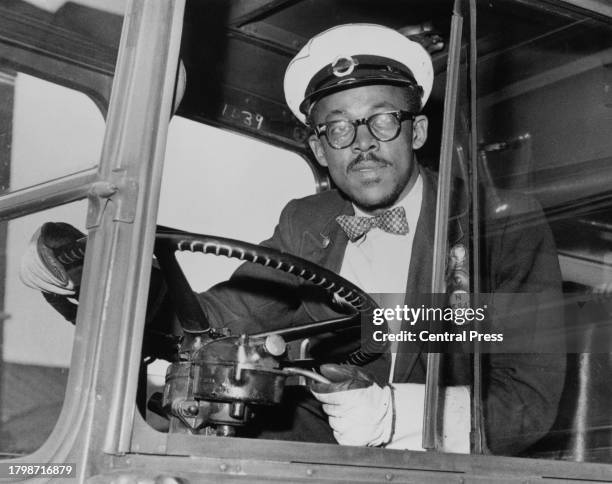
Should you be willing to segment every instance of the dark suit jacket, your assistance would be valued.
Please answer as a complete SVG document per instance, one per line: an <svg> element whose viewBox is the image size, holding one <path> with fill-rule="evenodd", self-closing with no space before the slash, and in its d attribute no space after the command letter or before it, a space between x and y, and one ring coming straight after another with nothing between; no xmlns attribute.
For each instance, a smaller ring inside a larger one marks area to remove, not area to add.
<svg viewBox="0 0 612 484"><path fill-rule="evenodd" d="M486 355L485 360L484 397L485 426L489 449L497 454L515 454L545 434L555 418L564 375L564 359L554 355ZM555 246L537 203L524 197L497 193L494 198L497 205L488 207L486 221L487 236L482 251L483 291L516 292L560 292L560 274ZM200 295L205 312L213 325L228 327L233 333L269 330L336 316L328 295L294 277L259 265L243 264L233 275L231 279ZM310 260L339 274L348 239L335 220L338 215L354 213L351 203L336 189L289 202L283 210L272 237L261 244ZM432 251L434 236L437 177L423 169L423 202L415 234L406 292L406 305L415 304L417 295L431 292ZM399 353L393 381L400 382L425 382L425 360L423 355ZM471 384L471 359L465 355L447 355L443 367L446 384ZM449 239L451 244L465 240L468 230L460 212L450 220ZM381 381L388 376L388 354L368 366ZM519 214L535 214L528 230L513 230L511 221Z"/></svg>

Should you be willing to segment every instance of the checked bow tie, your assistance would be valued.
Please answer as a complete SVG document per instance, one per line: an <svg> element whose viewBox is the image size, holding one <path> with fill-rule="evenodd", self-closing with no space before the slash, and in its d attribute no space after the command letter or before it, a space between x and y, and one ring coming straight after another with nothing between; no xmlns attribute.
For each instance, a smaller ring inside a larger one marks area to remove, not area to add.
<svg viewBox="0 0 612 484"><path fill-rule="evenodd" d="M350 241L353 243L373 228L377 227L388 233L405 235L409 232L409 228L404 207L397 207L385 211L375 216L369 217L342 215L336 218L337 222L347 235Z"/></svg>

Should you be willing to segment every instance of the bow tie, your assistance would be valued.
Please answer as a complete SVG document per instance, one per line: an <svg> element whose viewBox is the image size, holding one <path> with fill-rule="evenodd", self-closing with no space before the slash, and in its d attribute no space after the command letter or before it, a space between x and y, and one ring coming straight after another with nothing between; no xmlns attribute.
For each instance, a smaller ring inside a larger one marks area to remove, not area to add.
<svg viewBox="0 0 612 484"><path fill-rule="evenodd" d="M388 233L404 235L408 233L409 229L404 207L397 207L385 211L375 216L369 217L341 215L336 218L337 222L347 235L350 241L353 243L373 228L377 227Z"/></svg>

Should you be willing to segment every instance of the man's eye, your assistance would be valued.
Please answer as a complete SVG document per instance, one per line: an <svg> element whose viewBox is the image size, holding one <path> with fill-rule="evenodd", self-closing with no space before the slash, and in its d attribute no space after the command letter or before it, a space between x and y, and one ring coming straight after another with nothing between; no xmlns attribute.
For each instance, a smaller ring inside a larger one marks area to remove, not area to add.
<svg viewBox="0 0 612 484"><path fill-rule="evenodd" d="M351 128L350 123L343 121L333 122L328 124L328 134L335 136L342 136L350 132Z"/></svg>
<svg viewBox="0 0 612 484"><path fill-rule="evenodd" d="M370 121L371 126L375 128L381 129L385 129L393 127L396 125L396 120L394 116L390 114L381 114L373 117Z"/></svg>

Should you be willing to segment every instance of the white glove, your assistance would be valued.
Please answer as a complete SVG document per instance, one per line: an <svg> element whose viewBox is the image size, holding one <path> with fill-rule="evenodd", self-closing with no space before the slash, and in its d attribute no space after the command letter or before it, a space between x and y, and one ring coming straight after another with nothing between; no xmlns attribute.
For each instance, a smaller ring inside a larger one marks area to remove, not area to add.
<svg viewBox="0 0 612 484"><path fill-rule="evenodd" d="M75 283L71 278L65 268L55 257L53 253L53 248L78 239L83 234L70 225L61 223L46 223L35 232L21 260L20 277L24 284L34 289L49 293L66 296L75 296ZM79 276L81 271L76 271Z"/></svg>
<svg viewBox="0 0 612 484"><path fill-rule="evenodd" d="M329 422L338 443L344 445L375 446L383 444L388 448L397 449L422 450L422 435L425 385L421 384L407 383L395 383L393 392L389 386L381 388L371 376L356 367L345 365L321 365L321 373L333 382L329 384L316 383L311 385L314 396L323 404L323 409L329 417ZM443 419L444 423L443 448L445 452L470 453L470 396L468 387L462 386L445 387L444 398Z"/></svg>
<svg viewBox="0 0 612 484"><path fill-rule="evenodd" d="M330 380L331 384L314 383L311 388L314 396L323 404L323 409L329 418L329 424L338 443L342 445L369 446L376 446L387 443L391 438L393 423L393 395L389 386L380 387L371 376L354 366L344 365L327 364L321 366L320 372Z"/></svg>

